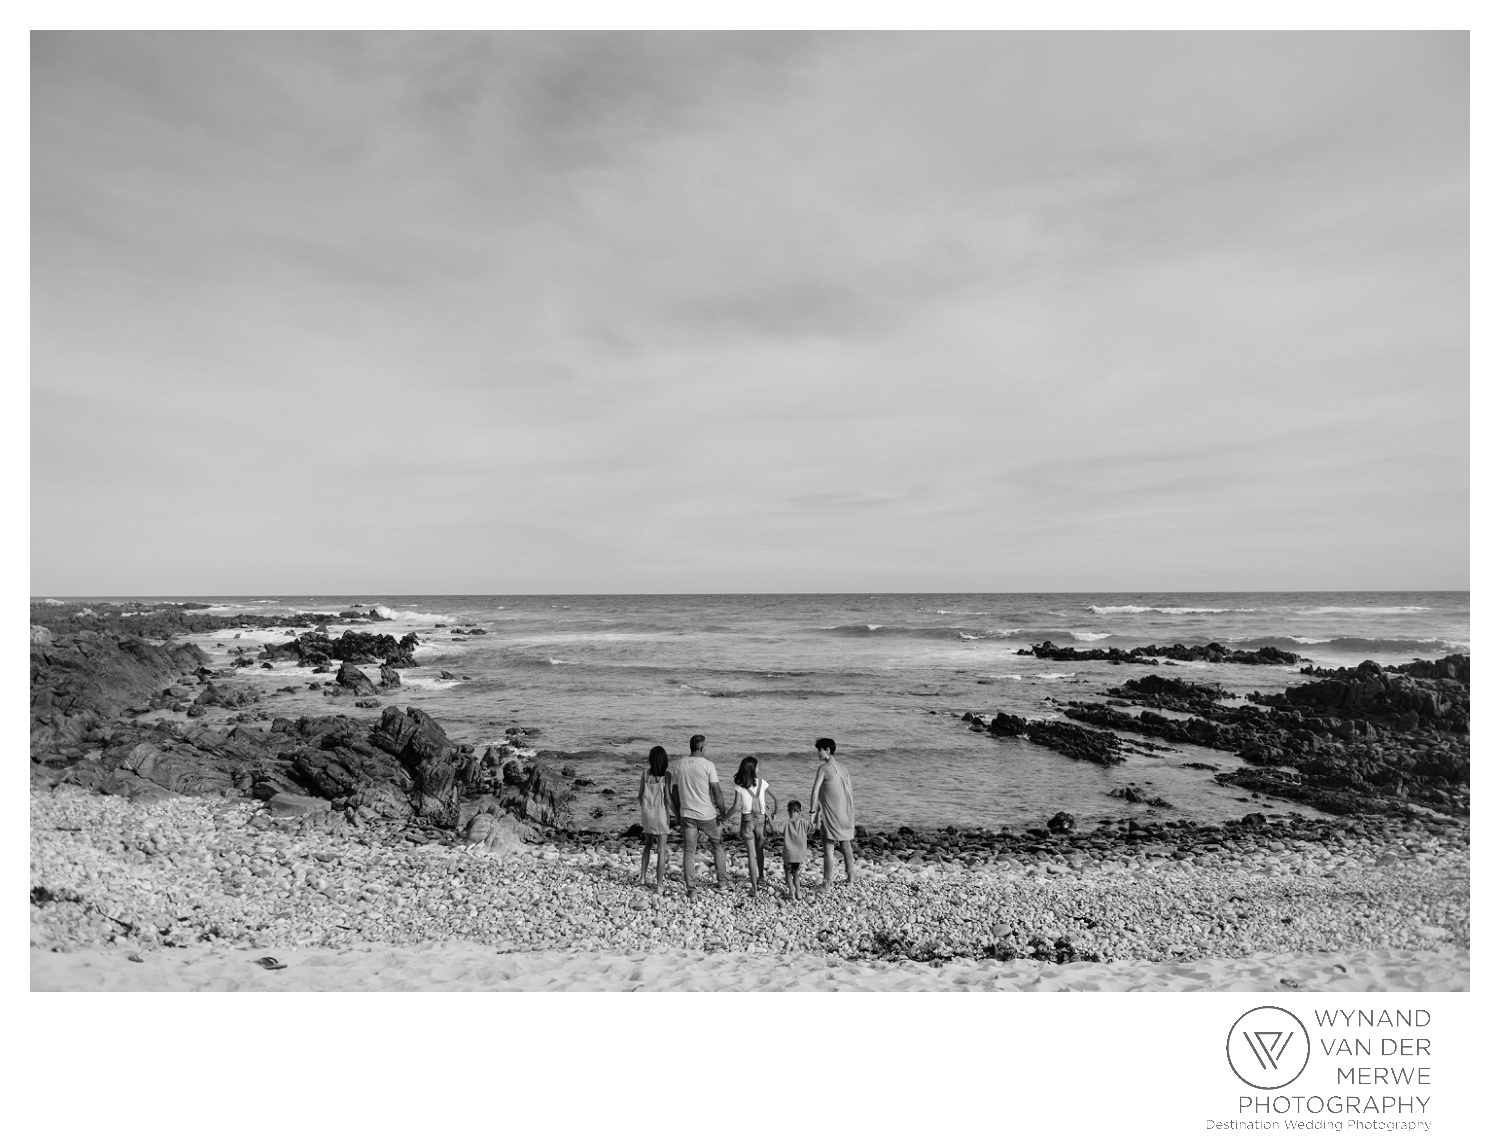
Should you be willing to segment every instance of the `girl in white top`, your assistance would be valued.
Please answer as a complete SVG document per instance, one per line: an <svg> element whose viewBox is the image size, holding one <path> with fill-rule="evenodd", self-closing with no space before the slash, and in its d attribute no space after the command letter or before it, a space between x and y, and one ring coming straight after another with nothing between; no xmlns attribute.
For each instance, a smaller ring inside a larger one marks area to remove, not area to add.
<svg viewBox="0 0 1500 1142"><path fill-rule="evenodd" d="M764 854L767 816L774 820L777 810L777 803L766 782L757 776L758 760L752 756L743 759L734 779L733 789L736 796L734 810L740 814L740 837L746 844L752 895L758 895L759 890L765 887Z"/></svg>

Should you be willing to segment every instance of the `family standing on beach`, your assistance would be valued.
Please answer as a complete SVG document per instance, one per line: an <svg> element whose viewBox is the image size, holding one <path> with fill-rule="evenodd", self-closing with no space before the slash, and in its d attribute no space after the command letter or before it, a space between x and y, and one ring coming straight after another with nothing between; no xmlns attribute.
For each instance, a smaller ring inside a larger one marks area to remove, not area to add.
<svg viewBox="0 0 1500 1142"><path fill-rule="evenodd" d="M822 737L815 744L820 762L810 794L811 816L803 816L801 801L789 799L785 821L778 821L778 801L758 774L756 757L743 758L731 786L732 803L726 802L716 768L704 753L706 738L700 734L691 736L688 756L671 763L663 746L652 747L638 792L644 843L639 883L645 886L653 848L657 855L655 889L663 887L668 863L667 838L675 818L682 835L684 881L690 899L697 891L695 860L700 834L713 848L717 888L728 888L726 859L720 825L737 811L740 817L740 838L745 843L752 896L765 889L765 845L767 832L782 837L784 885L788 898L801 899L800 869L806 858L809 833L815 829L822 839L824 885L832 883L835 845L842 848L847 882L855 880L852 846L854 835L854 810L851 780L836 758L836 742Z"/></svg>

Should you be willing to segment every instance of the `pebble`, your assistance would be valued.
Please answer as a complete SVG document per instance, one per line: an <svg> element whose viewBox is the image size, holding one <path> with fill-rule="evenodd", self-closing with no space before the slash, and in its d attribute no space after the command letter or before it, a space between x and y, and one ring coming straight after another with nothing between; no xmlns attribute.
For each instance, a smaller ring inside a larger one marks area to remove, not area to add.
<svg viewBox="0 0 1500 1142"><path fill-rule="evenodd" d="M868 851L858 862L859 881L822 890L819 861L803 868L804 901L787 901L778 888L753 898L742 878L727 892L706 890L687 900L675 849L672 878L660 896L636 885L638 848L613 841L544 844L505 857L359 832L297 832L292 822L256 827L253 803L179 797L146 806L63 786L31 793L32 945L43 949L231 945L247 947L405 945L448 939L480 942L511 951L568 948L637 952L682 948L827 955L842 959L946 960L950 958L1156 960L1337 949L1469 947L1468 836L1353 837L1335 848L1282 843L1237 852L1239 866L1207 858L1171 859L1172 847L1143 861L1119 852L1061 864L1055 855L1011 852L993 861L912 862Z"/></svg>

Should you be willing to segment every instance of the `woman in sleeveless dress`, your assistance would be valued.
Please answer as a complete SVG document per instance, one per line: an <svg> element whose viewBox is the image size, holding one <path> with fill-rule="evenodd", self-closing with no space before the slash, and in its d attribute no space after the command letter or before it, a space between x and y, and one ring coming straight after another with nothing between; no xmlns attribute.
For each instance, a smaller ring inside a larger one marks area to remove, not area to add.
<svg viewBox="0 0 1500 1142"><path fill-rule="evenodd" d="M669 758L665 749L658 744L649 752L647 768L642 771L637 800L640 806L640 820L643 837L643 850L638 884L646 887L650 859L653 847L657 849L657 875L655 891L662 888L667 872L667 837L669 832L668 783Z"/></svg>
<svg viewBox="0 0 1500 1142"><path fill-rule="evenodd" d="M835 760L836 744L831 738L821 738L816 742L820 764L815 776L810 802L822 837L824 857L823 861L824 887L831 885L833 879L834 847L838 843L843 853L847 884L855 880L854 860L852 850L854 835L854 805L851 782L847 771Z"/></svg>

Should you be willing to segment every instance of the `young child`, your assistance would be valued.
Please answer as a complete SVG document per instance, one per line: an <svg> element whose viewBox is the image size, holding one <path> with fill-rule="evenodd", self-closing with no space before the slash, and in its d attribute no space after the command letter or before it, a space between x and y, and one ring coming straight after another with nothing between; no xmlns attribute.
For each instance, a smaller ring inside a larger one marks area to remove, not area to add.
<svg viewBox="0 0 1500 1142"><path fill-rule="evenodd" d="M765 888L764 852L767 817L773 820L776 814L776 802L766 782L758 777L758 760L751 756L743 759L734 778L733 788L736 798L734 807L729 811L740 813L739 836L746 844L752 895L758 895L759 890ZM770 804L769 814L766 807L768 799Z"/></svg>
<svg viewBox="0 0 1500 1142"><path fill-rule="evenodd" d="M668 860L667 851L667 836L669 831L668 786L669 757L665 749L659 745L652 748L648 756L648 766L642 773L637 797L643 836L643 850L638 884L645 887L653 845L657 850L657 874L655 890L660 892L665 879Z"/></svg>
<svg viewBox="0 0 1500 1142"><path fill-rule="evenodd" d="M787 805L787 818L779 830L783 840L783 851L782 856L787 897L792 900L801 900L800 869L807 856L807 842L810 820L802 814L802 806L799 800L790 800Z"/></svg>

